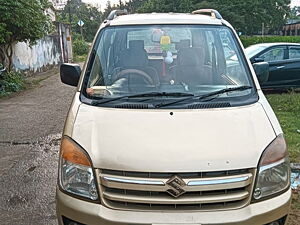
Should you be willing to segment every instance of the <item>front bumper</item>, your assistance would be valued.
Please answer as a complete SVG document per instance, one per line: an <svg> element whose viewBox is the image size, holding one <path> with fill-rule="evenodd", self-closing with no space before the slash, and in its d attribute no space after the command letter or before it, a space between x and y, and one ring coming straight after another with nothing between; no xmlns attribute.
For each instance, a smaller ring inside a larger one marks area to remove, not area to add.
<svg viewBox="0 0 300 225"><path fill-rule="evenodd" d="M77 199L65 194L58 189L57 190L56 200L57 202L57 213L59 225L64 225L62 219L63 216L86 225L134 225L132 224L146 225L159 224L163 225L182 224L199 224L203 225L207 224L224 225L259 225L266 224L279 219L287 215L289 211L291 200L291 189L277 197L250 205L246 207L239 209L227 211L193 212L146 212L130 211L112 210L101 205Z"/></svg>

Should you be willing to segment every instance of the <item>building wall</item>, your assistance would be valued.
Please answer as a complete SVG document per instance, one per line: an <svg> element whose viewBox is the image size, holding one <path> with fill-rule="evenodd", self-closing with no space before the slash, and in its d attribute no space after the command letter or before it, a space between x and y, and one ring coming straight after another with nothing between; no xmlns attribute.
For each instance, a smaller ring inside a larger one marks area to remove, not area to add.
<svg viewBox="0 0 300 225"><path fill-rule="evenodd" d="M50 0L50 3L51 1L53 5L56 10L63 10L68 1L69 0Z"/></svg>
<svg viewBox="0 0 300 225"><path fill-rule="evenodd" d="M288 24L283 26L283 35L288 36L299 36L300 34L300 23L298 22L299 23Z"/></svg>
<svg viewBox="0 0 300 225"><path fill-rule="evenodd" d="M70 25L60 23L56 22L55 24L56 28L56 32L51 35L46 36L36 42L36 44L31 46L27 43L23 42L16 43L13 47L13 65L14 69L18 71L22 71L30 73L34 73L39 72L46 70L51 67L53 67L65 62L71 62L73 57L72 50L72 45L70 33Z"/></svg>
<svg viewBox="0 0 300 225"><path fill-rule="evenodd" d="M13 49L14 52L13 57L13 67L18 71L29 71L34 73L39 72L49 67L57 65L62 62L60 44L59 37L55 36L47 36L42 39L37 41L36 45L31 46L27 43L23 42L20 42L15 45Z"/></svg>

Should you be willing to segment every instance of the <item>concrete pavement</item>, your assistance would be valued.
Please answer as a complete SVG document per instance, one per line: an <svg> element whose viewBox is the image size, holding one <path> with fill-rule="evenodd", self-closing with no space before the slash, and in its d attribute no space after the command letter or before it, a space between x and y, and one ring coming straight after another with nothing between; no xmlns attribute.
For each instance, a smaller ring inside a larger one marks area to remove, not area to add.
<svg viewBox="0 0 300 225"><path fill-rule="evenodd" d="M11 98L0 100L0 225L12 225L10 224L22 225L57 224L55 212L55 188L57 177L58 153L61 134L66 116L75 88L67 86L61 83L58 72L51 71L43 75L47 78L41 82L37 87L22 92Z"/></svg>

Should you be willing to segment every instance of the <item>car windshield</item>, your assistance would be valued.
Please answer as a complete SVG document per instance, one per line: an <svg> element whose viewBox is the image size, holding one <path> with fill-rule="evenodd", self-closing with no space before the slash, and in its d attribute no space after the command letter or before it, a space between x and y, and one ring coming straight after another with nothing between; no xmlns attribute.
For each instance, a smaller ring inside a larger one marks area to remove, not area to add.
<svg viewBox="0 0 300 225"><path fill-rule="evenodd" d="M141 25L137 26L115 26L104 28L99 34L93 47L87 69L82 93L88 99L105 100L111 103L111 98L126 101L126 97L135 96L139 98L150 98L146 93L151 93L151 99L164 98L181 98L185 96L198 96L229 88L234 88L242 86L252 86L252 82L244 59L231 30L224 26L192 25ZM252 89L244 89L239 91L222 93L222 97L229 97L246 96L251 93ZM228 59L228 55L236 54L236 59Z"/></svg>
<svg viewBox="0 0 300 225"><path fill-rule="evenodd" d="M250 46L245 49L245 53L248 58L251 58L260 52L267 48L267 46L261 45L254 45Z"/></svg>

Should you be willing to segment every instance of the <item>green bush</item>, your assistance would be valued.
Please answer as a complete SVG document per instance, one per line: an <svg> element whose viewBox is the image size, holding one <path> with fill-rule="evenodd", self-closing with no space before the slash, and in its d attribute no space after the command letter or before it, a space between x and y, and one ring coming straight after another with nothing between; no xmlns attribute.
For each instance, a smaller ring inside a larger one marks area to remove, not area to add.
<svg viewBox="0 0 300 225"><path fill-rule="evenodd" d="M283 42L300 43L300 36L263 36L265 37L257 36L250 36L252 37L246 36L241 36L240 38L245 48L251 45L262 43L270 43Z"/></svg>
<svg viewBox="0 0 300 225"><path fill-rule="evenodd" d="M25 84L24 77L21 73L17 72L7 72L3 74L5 75L0 76L0 96L4 96L9 94L13 92L16 92L24 88Z"/></svg>
<svg viewBox="0 0 300 225"><path fill-rule="evenodd" d="M89 50L89 46L88 45L84 40L77 39L73 41L73 46L74 54L77 55L85 55L87 54Z"/></svg>

